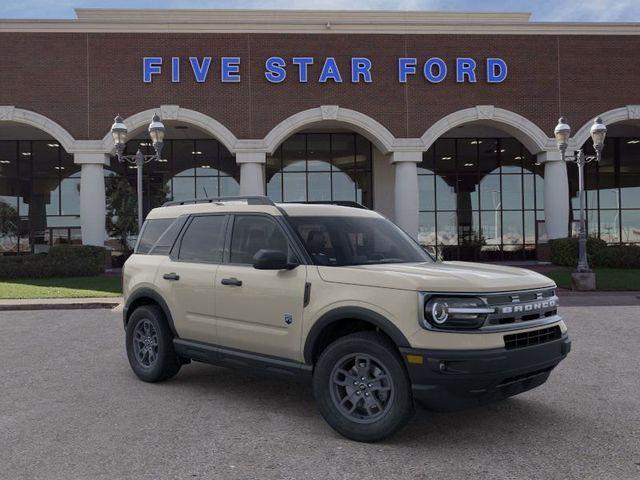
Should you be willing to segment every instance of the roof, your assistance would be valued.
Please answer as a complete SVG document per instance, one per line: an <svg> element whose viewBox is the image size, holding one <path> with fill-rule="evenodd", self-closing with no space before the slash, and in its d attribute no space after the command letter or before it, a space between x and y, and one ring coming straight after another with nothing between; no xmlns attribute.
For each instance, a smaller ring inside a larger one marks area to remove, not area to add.
<svg viewBox="0 0 640 480"><path fill-rule="evenodd" d="M334 216L367 217L381 217L378 213L366 209L333 205L313 204L280 203L272 205L262 205L250 204L240 201L230 202L186 204L165 206L153 209L148 215L146 219L176 218L181 215L190 214L215 213L264 213L276 216L282 216L282 211L291 216Z"/></svg>
<svg viewBox="0 0 640 480"><path fill-rule="evenodd" d="M461 12L398 11L276 10L171 9L76 9L77 19L0 19L0 31L47 32L206 33L305 33L326 34L347 33L380 34L516 34L591 35L595 34L612 35L640 34L640 23L588 23L560 22L530 22L530 13L515 12Z"/></svg>

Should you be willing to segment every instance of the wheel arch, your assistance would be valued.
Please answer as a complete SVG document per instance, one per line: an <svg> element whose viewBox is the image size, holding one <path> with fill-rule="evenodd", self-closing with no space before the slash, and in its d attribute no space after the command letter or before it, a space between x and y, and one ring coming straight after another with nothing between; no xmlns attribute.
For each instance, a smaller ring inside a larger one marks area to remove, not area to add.
<svg viewBox="0 0 640 480"><path fill-rule="evenodd" d="M129 295L123 309L123 322L125 330L129 319L134 310L140 306L145 305L157 305L162 309L170 329L175 338L179 338L174 323L170 310L167 304L160 294L151 288L144 287L136 290Z"/></svg>
<svg viewBox="0 0 640 480"><path fill-rule="evenodd" d="M310 330L305 342L303 353L305 363L311 365L315 362L318 352L319 347L322 347L329 333L339 327L345 325L346 323L355 321L361 324L367 324L372 327L371 329L380 331L389 337L397 347L409 347L410 345L407 339L397 326L384 316L374 311L360 307L339 307L324 314L316 321Z"/></svg>

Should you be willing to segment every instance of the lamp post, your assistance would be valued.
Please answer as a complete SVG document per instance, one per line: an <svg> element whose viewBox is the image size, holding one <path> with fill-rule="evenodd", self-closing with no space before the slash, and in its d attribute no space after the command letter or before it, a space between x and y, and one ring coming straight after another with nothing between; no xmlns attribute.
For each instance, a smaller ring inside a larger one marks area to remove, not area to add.
<svg viewBox="0 0 640 480"><path fill-rule="evenodd" d="M596 155L585 155L582 149L572 154L566 153L571 132L571 129L564 117L562 117L555 128L554 133L563 161L568 161L576 163L578 170L579 193L580 209L579 232L579 258L576 273L591 273L588 263L586 244L587 242L587 235L585 213L584 168L585 165L593 161L599 162L600 161L607 129L600 117L596 118L590 130L591 137Z"/></svg>
<svg viewBox="0 0 640 480"><path fill-rule="evenodd" d="M152 142L155 152L153 155L144 155L139 148L135 155L124 155L124 151L128 132L128 130L121 116L117 115L111 128L111 132L114 142L118 161L122 163L126 162L134 165L137 170L137 192L138 214L138 235L142 229L143 217L143 194L142 175L143 165L154 160L160 160L162 151L165 132L165 127L158 115L155 113L148 127L148 132Z"/></svg>

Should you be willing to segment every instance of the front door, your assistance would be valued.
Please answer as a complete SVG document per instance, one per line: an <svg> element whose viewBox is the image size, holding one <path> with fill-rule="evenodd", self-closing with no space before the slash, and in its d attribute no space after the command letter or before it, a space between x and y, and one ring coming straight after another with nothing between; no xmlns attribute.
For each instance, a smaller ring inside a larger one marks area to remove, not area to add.
<svg viewBox="0 0 640 480"><path fill-rule="evenodd" d="M306 272L306 266L302 265L290 270L257 270L252 265L254 254L261 249L279 250L288 253L290 260L297 260L286 235L280 224L268 215L235 215L232 229L228 261L219 266L216 276L216 315L219 344L223 346L290 359L301 360L301 333Z"/></svg>
<svg viewBox="0 0 640 480"><path fill-rule="evenodd" d="M191 339L213 344L217 343L217 336L215 314L215 283L216 273L222 258L228 215L197 215L192 217L186 226L185 231L175 247L171 257L161 263L156 276L156 283L169 303L178 335L184 339Z"/></svg>

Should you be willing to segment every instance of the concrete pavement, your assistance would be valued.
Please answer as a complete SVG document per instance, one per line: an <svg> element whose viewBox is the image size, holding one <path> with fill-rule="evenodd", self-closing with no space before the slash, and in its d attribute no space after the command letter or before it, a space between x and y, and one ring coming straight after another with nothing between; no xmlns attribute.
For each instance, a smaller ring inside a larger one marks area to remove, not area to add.
<svg viewBox="0 0 640 480"><path fill-rule="evenodd" d="M391 439L372 445L354 443L335 434L318 415L309 386L200 364L186 365L174 379L162 384L144 384L130 370L124 353L121 317L107 310L0 312L0 479L172 479L176 478L251 479L458 479L462 478L499 479L640 479L640 307L614 307L562 308L573 338L573 351L542 387L501 403L457 413L435 414L420 409L409 426Z"/></svg>

